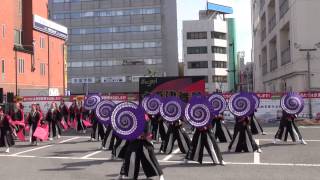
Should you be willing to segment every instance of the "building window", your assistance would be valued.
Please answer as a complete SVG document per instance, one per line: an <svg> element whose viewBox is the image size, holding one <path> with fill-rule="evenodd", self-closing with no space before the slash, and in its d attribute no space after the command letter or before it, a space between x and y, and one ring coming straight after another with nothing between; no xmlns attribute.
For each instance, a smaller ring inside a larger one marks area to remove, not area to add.
<svg viewBox="0 0 320 180"><path fill-rule="evenodd" d="M223 61L212 61L212 68L227 68L227 62Z"/></svg>
<svg viewBox="0 0 320 180"><path fill-rule="evenodd" d="M124 16L143 15L156 14L160 14L160 10L161 11L159 7L154 7L156 8L140 8L116 10L102 11L87 11L77 12L63 13L59 13L53 14L53 19L73 19L84 18L101 17L105 17Z"/></svg>
<svg viewBox="0 0 320 180"><path fill-rule="evenodd" d="M208 68L208 61L198 61L196 62L188 62L188 69L192 69L203 68Z"/></svg>
<svg viewBox="0 0 320 180"><path fill-rule="evenodd" d="M45 38L44 37L40 37L40 48L45 48Z"/></svg>
<svg viewBox="0 0 320 180"><path fill-rule="evenodd" d="M5 73L5 61L3 59L1 62L1 70L2 74Z"/></svg>
<svg viewBox="0 0 320 180"><path fill-rule="evenodd" d="M71 78L71 83L74 84L82 84L86 83L88 84L92 84L96 82L95 79L95 77L87 77L85 78Z"/></svg>
<svg viewBox="0 0 320 180"><path fill-rule="evenodd" d="M207 32L187 32L187 39L207 39Z"/></svg>
<svg viewBox="0 0 320 180"><path fill-rule="evenodd" d="M223 76L215 75L216 76L212 76L212 80L214 83L217 82L226 83L227 81L227 76Z"/></svg>
<svg viewBox="0 0 320 180"><path fill-rule="evenodd" d="M136 43L118 43L102 44L96 45L92 44L80 45L73 45L69 46L70 51L86 51L99 50L103 50L122 49L129 49L148 48L157 48L162 46L162 43L160 42L138 42Z"/></svg>
<svg viewBox="0 0 320 180"><path fill-rule="evenodd" d="M224 47L212 46L212 53L226 54L226 47Z"/></svg>
<svg viewBox="0 0 320 180"><path fill-rule="evenodd" d="M207 51L207 47L206 46L202 46L200 47L188 47L187 50L187 54L207 54L208 52Z"/></svg>
<svg viewBox="0 0 320 180"><path fill-rule="evenodd" d="M101 77L101 83L119 83L126 82L126 77L124 76L111 76L109 77Z"/></svg>
<svg viewBox="0 0 320 180"><path fill-rule="evenodd" d="M69 30L69 33L74 35L91 34L96 34L113 33L117 33L136 32L141 32L156 31L160 31L161 29L161 25L144 25L140 26L121 26L105 27L87 28L74 28Z"/></svg>
<svg viewBox="0 0 320 180"><path fill-rule="evenodd" d="M23 44L20 42L22 42L21 37L22 31L20 30L15 29L14 32L14 44L19 45Z"/></svg>
<svg viewBox="0 0 320 180"><path fill-rule="evenodd" d="M24 59L20 58L18 60L18 73L22 74L23 72L24 74Z"/></svg>
<svg viewBox="0 0 320 180"><path fill-rule="evenodd" d="M217 39L221 39L226 40L227 38L226 33L216 32L211 32L211 36L212 40L213 38Z"/></svg>
<svg viewBox="0 0 320 180"><path fill-rule="evenodd" d="M45 76L46 72L46 64L44 63L40 63L40 75Z"/></svg>
<svg viewBox="0 0 320 180"><path fill-rule="evenodd" d="M2 24L2 38L5 38L6 32L6 25L4 24Z"/></svg>

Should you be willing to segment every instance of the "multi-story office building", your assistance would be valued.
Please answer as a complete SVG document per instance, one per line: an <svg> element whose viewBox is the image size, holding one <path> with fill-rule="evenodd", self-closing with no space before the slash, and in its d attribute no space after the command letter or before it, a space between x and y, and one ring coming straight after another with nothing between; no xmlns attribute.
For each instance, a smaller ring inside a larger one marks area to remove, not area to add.
<svg viewBox="0 0 320 180"><path fill-rule="evenodd" d="M176 0L66 0L50 0L50 15L53 20L65 25L69 28L68 53L68 86L73 94L79 94L88 92L137 92L139 77L148 76L178 76L177 27L177 19Z"/></svg>
<svg viewBox="0 0 320 180"><path fill-rule="evenodd" d="M253 55L254 65L254 90L262 92L264 91L271 92L296 91L320 90L320 50L318 49L320 40L319 31L320 33L320 26L318 22L318 17L320 17L320 0L252 0ZM308 62L311 63L308 69Z"/></svg>
<svg viewBox="0 0 320 180"><path fill-rule="evenodd" d="M11 92L19 96L30 95L64 95L66 86L64 82L65 64L65 53L64 45L68 35L67 28L52 21L48 20L48 0L2 0L0 8L0 60L1 66L0 88L3 89L4 93Z"/></svg>
<svg viewBox="0 0 320 180"><path fill-rule="evenodd" d="M227 67L228 61L228 29L225 14L231 13L232 9L224 6L225 9L217 8L222 6L214 4L210 4L210 9L201 11L199 13L199 20L183 21L183 41L184 63L184 75L189 76L205 76L206 84L206 92L221 91L228 91L228 83L227 85L228 77Z"/></svg>
<svg viewBox="0 0 320 180"><path fill-rule="evenodd" d="M252 92L253 90L253 64L252 62L248 62L242 66L241 67L239 70L239 90L242 92Z"/></svg>

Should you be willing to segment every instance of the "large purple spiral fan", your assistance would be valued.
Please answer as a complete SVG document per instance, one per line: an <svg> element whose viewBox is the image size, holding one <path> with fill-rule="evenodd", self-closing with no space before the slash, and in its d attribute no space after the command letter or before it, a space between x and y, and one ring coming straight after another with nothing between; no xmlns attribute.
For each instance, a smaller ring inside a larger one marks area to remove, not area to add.
<svg viewBox="0 0 320 180"><path fill-rule="evenodd" d="M116 106L116 105L113 101L107 100L102 100L97 106L95 112L96 116L101 123L107 125L109 125L111 122L111 116L113 111Z"/></svg>
<svg viewBox="0 0 320 180"><path fill-rule="evenodd" d="M293 92L290 92L284 95L283 95L280 101L280 105L283 110L289 114L296 115L303 111L304 105L304 101L302 97L298 94Z"/></svg>
<svg viewBox="0 0 320 180"><path fill-rule="evenodd" d="M111 124L115 134L119 137L123 139L129 140L133 140L137 138L143 133L145 126L145 121L144 110L139 106L134 103L128 102L124 102L117 105L114 110L111 117Z"/></svg>
<svg viewBox="0 0 320 180"><path fill-rule="evenodd" d="M193 126L199 128L207 126L211 121L213 116L218 114L218 111L214 111L210 103L206 97L198 96L193 96L189 102L186 106L185 111L185 116L188 122Z"/></svg>
<svg viewBox="0 0 320 180"><path fill-rule="evenodd" d="M220 114L224 112L227 107L227 102L224 97L220 94L214 93L215 94L211 94L208 98L209 101L211 105L214 110L214 111L218 111L219 113Z"/></svg>
<svg viewBox="0 0 320 180"><path fill-rule="evenodd" d="M98 104L102 99L101 96L97 95L91 95L87 97L86 98L84 102L84 108L87 110L94 110Z"/></svg>
<svg viewBox="0 0 320 180"><path fill-rule="evenodd" d="M251 94L247 93L235 93L230 97L228 106L230 111L233 115L241 117L244 116L248 116L254 112L255 108L255 103L253 98Z"/></svg>
<svg viewBox="0 0 320 180"><path fill-rule="evenodd" d="M144 97L144 99L142 101L142 106L147 113L151 115L155 115L160 113L160 108L162 101L161 102L161 97L158 95L157 95L153 94L155 95L151 95Z"/></svg>
<svg viewBox="0 0 320 180"><path fill-rule="evenodd" d="M160 107L160 113L164 120L171 122L177 121L177 120L181 119L182 116L183 118L184 113L184 109L185 107L183 102L177 97L168 97L164 99Z"/></svg>

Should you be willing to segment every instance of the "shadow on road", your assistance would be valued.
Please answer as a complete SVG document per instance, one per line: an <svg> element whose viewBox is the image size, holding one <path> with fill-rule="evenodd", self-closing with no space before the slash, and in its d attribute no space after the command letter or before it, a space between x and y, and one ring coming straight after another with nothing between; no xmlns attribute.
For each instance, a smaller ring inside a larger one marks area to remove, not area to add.
<svg viewBox="0 0 320 180"><path fill-rule="evenodd" d="M44 169L40 169L40 171L75 171L82 170L90 166L99 165L101 165L107 162L106 160L95 160L93 161L84 161L68 163L63 163L61 168Z"/></svg>

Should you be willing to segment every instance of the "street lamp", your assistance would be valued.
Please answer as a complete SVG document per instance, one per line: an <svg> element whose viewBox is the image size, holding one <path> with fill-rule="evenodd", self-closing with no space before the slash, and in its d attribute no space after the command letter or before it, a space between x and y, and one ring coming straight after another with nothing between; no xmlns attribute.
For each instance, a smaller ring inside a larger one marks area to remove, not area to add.
<svg viewBox="0 0 320 180"><path fill-rule="evenodd" d="M235 93L237 91L236 76L236 67L235 58L235 54L234 49L235 51L234 42L231 43L229 43L229 46L232 47L232 51L233 63L233 69L231 70L227 70L227 72L233 72L233 76L234 80L233 81L234 87L233 89Z"/></svg>
<svg viewBox="0 0 320 180"><path fill-rule="evenodd" d="M308 93L309 97L308 98L309 114L309 117L311 120L313 115L312 110L312 104L310 95L311 93L311 80L310 63L311 57L310 52L318 51L317 50L320 46L320 42L319 42L315 44L316 48L300 48L300 45L295 46L298 47L300 52L306 52L307 54L306 53L307 65L307 81Z"/></svg>

